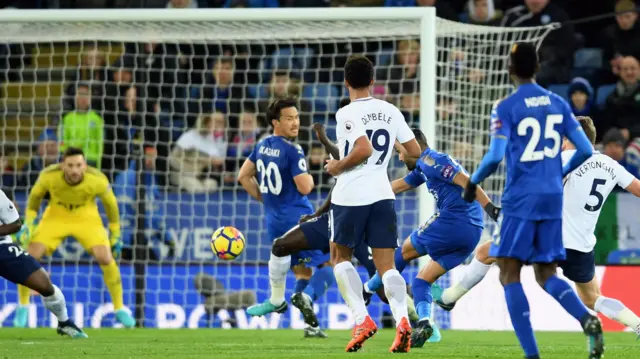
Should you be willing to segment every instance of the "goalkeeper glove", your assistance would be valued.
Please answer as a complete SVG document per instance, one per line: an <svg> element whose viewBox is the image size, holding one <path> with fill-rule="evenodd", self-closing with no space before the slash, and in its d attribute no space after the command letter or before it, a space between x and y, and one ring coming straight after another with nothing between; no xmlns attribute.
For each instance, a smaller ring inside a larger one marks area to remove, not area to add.
<svg viewBox="0 0 640 359"><path fill-rule="evenodd" d="M488 216L494 220L494 221L498 222L498 218L500 214L501 210L501 207L497 207L491 202L489 202L485 207L484 209Z"/></svg>
<svg viewBox="0 0 640 359"><path fill-rule="evenodd" d="M31 220L27 220L22 226L20 230L17 232L16 237L17 241L21 247L26 248L28 245L31 238L31 236L34 232L35 228L35 221Z"/></svg>
<svg viewBox="0 0 640 359"><path fill-rule="evenodd" d="M112 253L114 259L119 259L121 256L123 244L122 240L119 226L115 227L110 226L109 231L110 231L110 235L109 239Z"/></svg>
<svg viewBox="0 0 640 359"><path fill-rule="evenodd" d="M469 181L463 192L463 199L468 202L473 202L476 198L476 194L477 184L473 183Z"/></svg>

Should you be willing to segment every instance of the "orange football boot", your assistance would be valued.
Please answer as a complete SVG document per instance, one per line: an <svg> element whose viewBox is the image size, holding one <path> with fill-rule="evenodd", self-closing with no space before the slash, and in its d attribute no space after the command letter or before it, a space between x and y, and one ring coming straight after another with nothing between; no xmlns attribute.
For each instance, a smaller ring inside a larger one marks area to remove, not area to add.
<svg viewBox="0 0 640 359"><path fill-rule="evenodd" d="M377 333L377 326L370 316L367 316L364 321L360 325L356 325L353 329L353 335L352 339L348 344L346 348L346 352L355 352L361 349L365 341L370 338Z"/></svg>
<svg viewBox="0 0 640 359"><path fill-rule="evenodd" d="M390 352L395 353L406 353L410 351L411 341L411 337L412 329L410 324L407 318L402 318L400 323L397 327L396 334L394 341L390 349Z"/></svg>

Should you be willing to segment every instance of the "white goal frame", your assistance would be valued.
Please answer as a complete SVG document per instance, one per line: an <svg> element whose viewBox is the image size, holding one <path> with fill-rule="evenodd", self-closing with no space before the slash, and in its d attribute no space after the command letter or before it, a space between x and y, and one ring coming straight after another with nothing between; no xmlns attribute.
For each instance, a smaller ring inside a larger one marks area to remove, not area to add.
<svg viewBox="0 0 640 359"><path fill-rule="evenodd" d="M420 127L430 144L435 144L436 120L436 73L437 51L436 12L434 7L388 8L284 8L250 9L117 9L91 10L80 9L68 10L3 10L0 19L0 42L12 43L12 33L19 33L21 43L30 43L61 40L54 34L46 36L39 35L30 38L28 34L20 33L19 23L63 23L68 22L98 24L107 22L111 23L186 22L227 22L250 21L270 22L287 21L355 21L396 20L419 20L420 54ZM436 212L435 199L428 193L428 189L423 186L419 190L419 222L423 223ZM100 41L131 41L131 38L124 39L116 34L92 33L77 34L79 38ZM158 39L180 39L168 34L158 33ZM322 38L322 34L315 33L315 38ZM206 41L208 37L203 35L202 40ZM193 35L188 40L197 40Z"/></svg>

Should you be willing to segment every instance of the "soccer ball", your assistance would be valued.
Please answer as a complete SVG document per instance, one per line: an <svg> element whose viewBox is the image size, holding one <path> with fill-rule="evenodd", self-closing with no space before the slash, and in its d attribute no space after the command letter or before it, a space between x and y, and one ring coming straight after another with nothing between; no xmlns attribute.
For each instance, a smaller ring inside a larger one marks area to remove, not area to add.
<svg viewBox="0 0 640 359"><path fill-rule="evenodd" d="M225 260L231 260L237 258L243 251L245 247L245 242L244 235L236 228L229 226L224 226L217 229L214 233L211 240L211 248L214 254L219 258Z"/></svg>

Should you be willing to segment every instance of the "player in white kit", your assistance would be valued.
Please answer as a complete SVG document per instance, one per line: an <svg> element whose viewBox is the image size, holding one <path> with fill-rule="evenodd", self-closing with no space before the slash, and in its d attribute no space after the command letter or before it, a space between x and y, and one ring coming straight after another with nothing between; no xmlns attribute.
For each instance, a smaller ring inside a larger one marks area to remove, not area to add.
<svg viewBox="0 0 640 359"><path fill-rule="evenodd" d="M42 295L44 306L55 315L58 321L57 332L62 335L67 335L73 338L87 338L86 334L68 317L65 298L63 294L57 286L53 285L48 275L38 262L19 246L15 244L10 236L20 231L22 226L19 214L14 204L1 189L0 191L0 276L16 284L20 284L37 292Z"/></svg>
<svg viewBox="0 0 640 359"><path fill-rule="evenodd" d="M395 198L387 173L388 163L397 139L409 156L418 158L421 152L414 135L399 110L390 103L371 97L370 89L374 80L374 66L365 56L356 55L349 58L345 66L345 84L349 91L351 103L336 113L338 146L341 158L327 161L325 168L329 174L337 177L331 200L330 219L331 259L334 265L334 273L343 298L353 312L356 322L353 332L353 337L345 349L350 352L359 350L365 341L377 332L377 327L368 314L363 297L363 282L351 262L353 249L364 241L372 250L373 261L382 279L387 297L397 324L396 338L390 349L391 352L409 352L411 329L407 316L407 305L406 282L394 266L394 250L398 246L396 213L394 208Z"/></svg>
<svg viewBox="0 0 640 359"><path fill-rule="evenodd" d="M614 159L595 151L593 155L564 179L564 196L562 218L562 227L563 243L566 250L566 260L558 264L567 278L575 282L579 297L587 307L631 328L640 337L640 318L618 300L601 295L597 278L595 278L595 263L594 248L597 242L594 232L602 206L613 189L617 185L640 198L640 182ZM461 282L441 293L436 289L435 302L446 310L451 310L459 298L480 282L495 259L488 256L490 242L479 247L475 258L467 268ZM576 117L591 142L595 143L596 131L592 120L588 117ZM565 164L575 151L573 144L565 137L562 148L562 159Z"/></svg>

